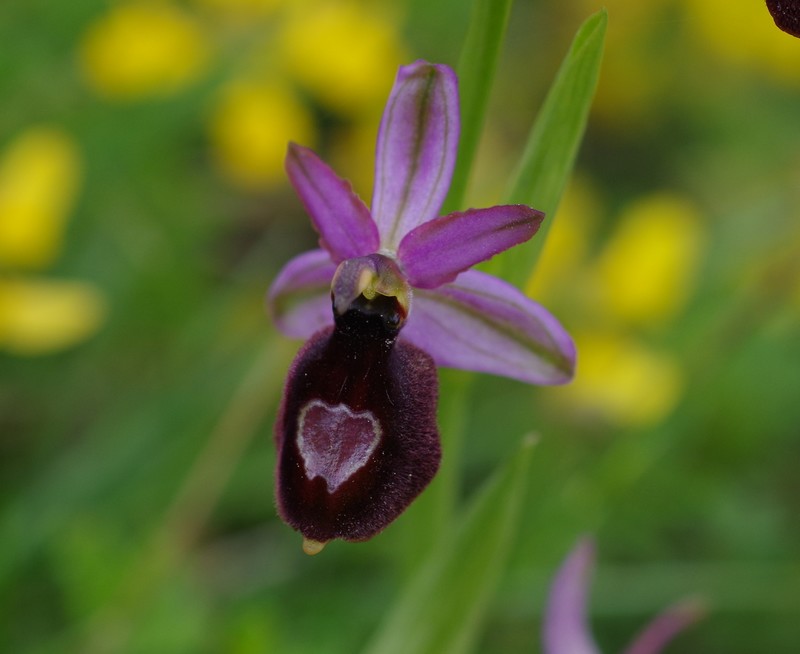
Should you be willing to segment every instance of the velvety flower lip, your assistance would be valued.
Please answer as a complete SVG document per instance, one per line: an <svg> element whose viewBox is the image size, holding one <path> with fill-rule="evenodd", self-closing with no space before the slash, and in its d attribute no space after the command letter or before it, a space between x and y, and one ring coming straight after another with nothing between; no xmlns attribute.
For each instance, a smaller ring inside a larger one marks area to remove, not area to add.
<svg viewBox="0 0 800 654"><path fill-rule="evenodd" d="M267 301L278 326L287 336L305 338L334 323L330 308L331 281L338 263L377 253L395 260L412 289L407 323L399 336L426 351L438 365L480 371L538 384L563 384L574 375L575 351L571 337L550 313L516 289L491 276L468 269L535 235L544 214L524 205L504 205L438 216L453 174L460 126L457 78L448 66L418 61L400 69L383 116L377 140L374 190L371 209L312 151L291 143L286 160L287 174L320 236L320 249L297 256L287 264L272 284Z"/></svg>
<svg viewBox="0 0 800 654"><path fill-rule="evenodd" d="M275 432L278 455L278 480L276 492L279 513L286 523L303 533L307 553L316 553L324 543L337 538L352 541L369 539L393 521L430 482L438 469L441 454L436 420L437 384L435 365L426 353L407 342L395 342L380 320L356 311L344 317L344 322L316 333L299 351L288 376Z"/></svg>
<svg viewBox="0 0 800 654"><path fill-rule="evenodd" d="M599 654L599 650L594 642L589 627L587 613L587 596L589 579L595 558L593 542L588 538L582 538L559 568L550 590L544 618L544 654ZM624 654L657 654L681 631L701 617L704 611L702 605L698 601L689 600L670 607L645 627L626 650Z"/></svg>

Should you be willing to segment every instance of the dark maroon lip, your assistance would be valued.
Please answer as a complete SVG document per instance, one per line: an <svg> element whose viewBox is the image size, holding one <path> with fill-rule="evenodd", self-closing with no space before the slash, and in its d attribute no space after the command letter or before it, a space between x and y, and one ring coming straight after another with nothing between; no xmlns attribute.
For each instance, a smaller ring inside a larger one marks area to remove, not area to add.
<svg viewBox="0 0 800 654"><path fill-rule="evenodd" d="M336 320L336 326L316 333L299 352L290 370L276 427L278 508L282 518L308 540L323 543L336 538L352 541L368 540L399 516L432 479L438 468L441 455L436 420L438 385L435 364L429 355L409 343L396 340L398 329L394 327L395 307L388 298L377 303L357 303Z"/></svg>

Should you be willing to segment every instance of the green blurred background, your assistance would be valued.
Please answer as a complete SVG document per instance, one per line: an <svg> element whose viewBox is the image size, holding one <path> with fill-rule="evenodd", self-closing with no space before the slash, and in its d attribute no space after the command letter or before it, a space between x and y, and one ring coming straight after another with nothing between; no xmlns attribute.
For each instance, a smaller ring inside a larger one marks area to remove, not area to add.
<svg viewBox="0 0 800 654"><path fill-rule="evenodd" d="M367 544L332 543L315 559L301 554L299 537L277 519L274 508L272 426L285 370L298 345L276 334L264 310L264 294L276 272L292 255L314 246L315 236L282 171L287 140L313 146L369 199L375 130L398 64L420 58L456 65L469 19L469 4L458 0L410 0L394 3L311 0L203 0L135 2L5 0L0 8L0 646L1 652L350 653L366 643L430 544L412 510ZM522 521L476 652L540 652L540 619L549 579L579 534L595 533L599 552L592 606L593 628L603 652L617 652L645 620L680 597L701 596L709 613L667 651L790 654L800 649L800 42L776 30L762 2L713 0L608 0L609 24L600 86L574 176L528 290L554 312L577 338L579 373L572 386L545 390L486 376L471 383L462 460L465 499L531 430L541 435L526 486ZM580 22L602 4L591 0L518 0L513 9L467 203L483 207L501 202L531 122ZM442 396L464 385L464 374L442 370Z"/></svg>

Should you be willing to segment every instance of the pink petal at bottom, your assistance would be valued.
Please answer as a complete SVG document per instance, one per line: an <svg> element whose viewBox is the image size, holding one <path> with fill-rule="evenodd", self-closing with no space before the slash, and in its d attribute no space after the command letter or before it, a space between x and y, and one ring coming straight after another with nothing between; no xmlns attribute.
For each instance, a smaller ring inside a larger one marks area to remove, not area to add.
<svg viewBox="0 0 800 654"><path fill-rule="evenodd" d="M590 632L587 614L587 596L589 580L594 559L594 545L590 539L584 538L578 543L561 566L549 591L543 626L544 654L600 654Z"/></svg>
<svg viewBox="0 0 800 654"><path fill-rule="evenodd" d="M705 613L705 608L702 601L690 599L679 603L667 609L646 626L637 636L631 645L625 650L625 654L657 654L673 640L675 636L700 619Z"/></svg>

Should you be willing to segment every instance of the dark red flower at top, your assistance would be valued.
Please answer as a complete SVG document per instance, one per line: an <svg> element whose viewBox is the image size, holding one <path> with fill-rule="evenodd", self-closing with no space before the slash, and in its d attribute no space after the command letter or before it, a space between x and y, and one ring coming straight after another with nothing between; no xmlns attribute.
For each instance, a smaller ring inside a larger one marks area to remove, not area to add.
<svg viewBox="0 0 800 654"><path fill-rule="evenodd" d="M772 16L777 27L783 31L793 36L800 38L800 0L766 0L766 4Z"/></svg>

